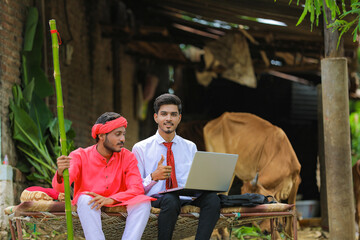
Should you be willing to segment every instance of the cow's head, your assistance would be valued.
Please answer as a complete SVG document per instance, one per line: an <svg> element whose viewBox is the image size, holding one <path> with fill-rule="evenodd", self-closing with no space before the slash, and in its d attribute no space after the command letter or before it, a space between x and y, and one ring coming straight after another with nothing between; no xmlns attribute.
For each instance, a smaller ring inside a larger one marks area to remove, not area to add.
<svg viewBox="0 0 360 240"><path fill-rule="evenodd" d="M275 186L268 185L263 185L261 179L257 173L253 180L249 181L245 181L242 186L241 191L242 194L247 193L256 193L261 194L267 196L269 195L274 196L277 201L286 200L288 199L293 187L294 183L294 181L291 176L289 177L284 178L280 184Z"/></svg>
<svg viewBox="0 0 360 240"><path fill-rule="evenodd" d="M244 181L241 191L242 194L247 193L256 193L261 194L266 196L269 195L273 195L270 191L266 190L259 181L259 175L257 172L253 180L249 181Z"/></svg>

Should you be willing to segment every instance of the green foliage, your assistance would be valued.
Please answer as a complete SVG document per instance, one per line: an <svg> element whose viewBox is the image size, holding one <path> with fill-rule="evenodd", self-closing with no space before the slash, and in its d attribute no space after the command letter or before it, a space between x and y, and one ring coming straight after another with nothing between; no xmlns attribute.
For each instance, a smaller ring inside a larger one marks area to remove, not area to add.
<svg viewBox="0 0 360 240"><path fill-rule="evenodd" d="M17 166L21 171L27 173L27 178L32 181L37 181L50 183L56 169L55 159L60 156L59 137L57 120L49 109L44 100L45 97L50 96L54 94L54 90L41 68L42 44L42 29L41 24L38 24L38 13L36 8L30 8L25 28L24 45L22 56L22 82L21 86L16 84L13 87L13 99L10 99L10 119L16 147L20 150L21 156ZM71 121L66 120L66 128L68 139L68 152L75 148L73 142L75 134L71 127Z"/></svg>
<svg viewBox="0 0 360 240"><path fill-rule="evenodd" d="M315 18L316 20L316 26L318 26L319 20L319 18L321 14L324 10L323 5L323 1L321 0L306 0L303 12L298 21L296 25L297 26L302 22L308 13L310 13L311 29L312 31ZM338 9L336 5L335 4L334 13L338 11ZM299 5L299 0L297 1L297 5ZM329 0L330 2L332 1L330 0Z"/></svg>
<svg viewBox="0 0 360 240"><path fill-rule="evenodd" d="M262 239L271 240L271 236L269 235L263 234L260 228L256 226L250 226L252 227L245 226L241 226L233 231L233 233L237 238L241 240L250 239L258 240Z"/></svg>
<svg viewBox="0 0 360 240"><path fill-rule="evenodd" d="M259 227L254 225L250 226L242 226L238 228L232 229L234 230L233 233L234 236L241 240L271 240L271 236L272 235L263 233ZM280 235L281 239L291 239L291 238L287 236L283 231Z"/></svg>
<svg viewBox="0 0 360 240"><path fill-rule="evenodd" d="M328 28L332 28L333 32L336 30L340 32L338 42L338 47L342 36L351 29L353 28L352 33L353 37L353 41L355 42L360 31L360 5L359 0L350 0L350 9L346 9L347 5L345 0L338 1L334 0L325 0L325 4L329 9L331 13L331 18L334 22L330 24L328 23L326 17L325 20ZM296 25L298 26L304 19L308 13L310 14L311 28L312 31L314 22L315 22L317 27L322 12L326 16L323 0L305 0L304 9ZM352 15L350 21L344 19L347 15ZM297 4L298 6L301 0L297 0ZM289 0L289 4L291 4L293 0Z"/></svg>
<svg viewBox="0 0 360 240"><path fill-rule="evenodd" d="M52 228L42 224L38 225L37 224L30 222L26 222L22 229L22 236L24 240L32 240L51 239L66 239L66 234L50 229Z"/></svg>
<svg viewBox="0 0 360 240"><path fill-rule="evenodd" d="M351 139L351 149L352 163L352 167L360 158L360 101L350 100L350 114L349 121L350 119Z"/></svg>

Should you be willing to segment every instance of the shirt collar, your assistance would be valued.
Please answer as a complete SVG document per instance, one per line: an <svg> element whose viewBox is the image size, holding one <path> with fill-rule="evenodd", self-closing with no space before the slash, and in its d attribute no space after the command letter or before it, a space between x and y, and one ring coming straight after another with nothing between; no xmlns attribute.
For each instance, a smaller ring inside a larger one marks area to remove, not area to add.
<svg viewBox="0 0 360 240"><path fill-rule="evenodd" d="M95 144L94 146L93 144L92 151L93 153L96 158L100 160L105 161L106 164L106 158L103 156L98 152L96 146L97 148L97 144ZM116 153L115 151L109 160L108 164L109 163L114 159Z"/></svg>
<svg viewBox="0 0 360 240"><path fill-rule="evenodd" d="M166 142L161 136L158 131L158 129L155 135L156 142L159 144L164 144L162 143ZM176 144L176 142L177 144L179 140L179 136L175 133L175 137L173 138L172 142Z"/></svg>

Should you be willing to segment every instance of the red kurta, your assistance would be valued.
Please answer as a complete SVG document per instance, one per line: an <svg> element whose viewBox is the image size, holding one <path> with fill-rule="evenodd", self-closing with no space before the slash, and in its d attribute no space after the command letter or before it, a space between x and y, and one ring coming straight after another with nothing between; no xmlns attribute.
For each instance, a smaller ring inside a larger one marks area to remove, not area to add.
<svg viewBox="0 0 360 240"><path fill-rule="evenodd" d="M108 163L107 163L105 158L98 152L95 144L85 149L80 148L70 153L71 160L69 169L70 183L74 182L74 197L71 204L75 205L80 195L85 192L93 192L105 197L109 197L122 203L116 204L111 206L134 204L146 201L153 200L153 198L144 195L144 191L140 174L137 165L137 161L134 154L128 150L124 148L119 152L114 152ZM64 192L64 186L63 182L58 182L57 171L52 181L52 185L54 189L60 192Z"/></svg>

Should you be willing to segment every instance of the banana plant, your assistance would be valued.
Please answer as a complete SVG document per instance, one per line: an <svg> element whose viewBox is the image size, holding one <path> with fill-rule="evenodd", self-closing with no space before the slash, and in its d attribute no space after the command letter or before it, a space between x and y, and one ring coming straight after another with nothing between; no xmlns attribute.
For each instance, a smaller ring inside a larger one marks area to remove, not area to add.
<svg viewBox="0 0 360 240"><path fill-rule="evenodd" d="M52 178L56 170L56 166L55 161L60 152L59 135L56 127L58 120L52 113L46 104L44 98L54 95L54 90L47 78L41 67L42 57L42 47L43 43L42 26L38 21L38 12L36 8L29 8L28 14L25 26L24 44L21 56L22 61L21 72L22 81L20 85L16 84L12 87L13 99L10 99L10 120L16 147L19 151L21 156L16 167L27 174L27 179L33 181L51 184ZM74 147L73 141L75 134L71 126L71 121L65 119L66 130L68 138L68 150L71 151Z"/></svg>

